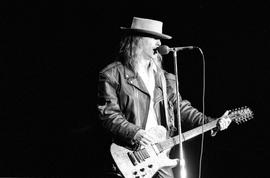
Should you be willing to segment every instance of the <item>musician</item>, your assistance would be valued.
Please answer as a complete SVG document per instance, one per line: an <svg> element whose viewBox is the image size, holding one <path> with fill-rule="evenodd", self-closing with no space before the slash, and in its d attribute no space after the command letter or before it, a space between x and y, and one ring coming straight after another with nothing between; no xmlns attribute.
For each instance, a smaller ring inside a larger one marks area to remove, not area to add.
<svg viewBox="0 0 270 178"><path fill-rule="evenodd" d="M147 131L155 126L160 125L167 129L168 137L178 135L177 127L178 129L176 113L177 109L176 103L176 94L175 75L167 72L162 67L162 57L156 50L161 44L161 40L168 40L173 37L162 33L163 22L145 18L133 17L131 28L121 27L122 35L120 43L119 54L115 62L110 63L103 69L99 72L98 97L98 109L99 119L106 132L110 137L112 142L116 143L130 149L135 149L139 146L144 146L152 143L155 139ZM195 108L191 106L190 102L180 97L180 102L181 123L195 127L214 120L214 118L205 116ZM111 158L109 166L105 166L105 173L104 177L122 177L117 167ZM172 168L163 168L155 174L154 178L174 178ZM222 130L226 129L229 125L231 121L228 117L227 110L222 117L218 118L218 127ZM166 94L166 101L163 100Z"/></svg>

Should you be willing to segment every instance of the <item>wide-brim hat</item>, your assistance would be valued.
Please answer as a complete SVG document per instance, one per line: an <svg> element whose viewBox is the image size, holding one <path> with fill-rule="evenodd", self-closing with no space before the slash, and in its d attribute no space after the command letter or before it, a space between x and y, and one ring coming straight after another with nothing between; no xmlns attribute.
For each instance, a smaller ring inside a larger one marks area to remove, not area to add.
<svg viewBox="0 0 270 178"><path fill-rule="evenodd" d="M148 36L160 39L171 39L172 37L168 35L162 33L163 22L156 20L149 19L136 17L133 17L132 23L130 28L124 27L120 27L122 31L130 35Z"/></svg>

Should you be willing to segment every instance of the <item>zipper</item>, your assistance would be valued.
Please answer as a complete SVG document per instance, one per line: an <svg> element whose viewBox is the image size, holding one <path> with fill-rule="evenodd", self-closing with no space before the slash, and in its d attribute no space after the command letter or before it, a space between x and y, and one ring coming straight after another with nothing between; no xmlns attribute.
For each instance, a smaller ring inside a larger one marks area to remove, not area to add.
<svg viewBox="0 0 270 178"><path fill-rule="evenodd" d="M133 87L135 92L136 104L136 109L137 107L136 111L136 115L140 118L137 118L138 122L138 125L141 125L141 119L139 113L139 108L140 106L139 101L139 97L138 90L134 87Z"/></svg>

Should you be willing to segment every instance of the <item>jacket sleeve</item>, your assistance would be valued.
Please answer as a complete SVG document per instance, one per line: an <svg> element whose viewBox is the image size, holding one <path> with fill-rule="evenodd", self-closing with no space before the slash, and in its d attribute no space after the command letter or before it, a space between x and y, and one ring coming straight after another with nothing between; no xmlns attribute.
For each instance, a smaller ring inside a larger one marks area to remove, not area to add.
<svg viewBox="0 0 270 178"><path fill-rule="evenodd" d="M207 123L212 121L216 119L210 117L204 116L203 118L203 113L199 111L197 110L199 109L194 108L188 100L183 100L180 94L178 92L180 103L181 122L185 124L182 125L184 126L188 129L193 128L197 126L204 124L202 123ZM167 81L167 90L169 94L168 98L169 98L170 105L171 105L174 111L174 115L177 116L177 104L176 99L177 101L176 88L176 79L174 74L172 74L165 72L166 77ZM174 120L175 124L176 126L177 124L177 118Z"/></svg>
<svg viewBox="0 0 270 178"><path fill-rule="evenodd" d="M180 108L181 118L183 122L187 123L192 126L190 127L194 127L204 124L202 123L207 123L212 121L216 119L203 115L203 113L199 111L197 110L199 109L194 108L189 101L180 99Z"/></svg>
<svg viewBox="0 0 270 178"><path fill-rule="evenodd" d="M179 93L180 104L181 122L185 124L183 125L187 128L193 128L202 125L203 123L207 123L212 121L216 119L213 118L205 115L203 115L203 113L198 110L199 109L194 108L188 100L184 100L182 99L180 94ZM175 115L176 117L177 111L177 107L176 96L174 93L173 98L173 103ZM174 121L177 122L177 119Z"/></svg>
<svg viewBox="0 0 270 178"><path fill-rule="evenodd" d="M117 91L119 88L119 84L112 75L113 74L107 74L101 73L99 74L98 85L98 103L97 105L99 118L101 122L103 127L118 141L125 144L131 147L135 146L135 143L133 142L133 138L136 133L140 128L134 124L129 122L128 121L125 117L120 108L118 98Z"/></svg>

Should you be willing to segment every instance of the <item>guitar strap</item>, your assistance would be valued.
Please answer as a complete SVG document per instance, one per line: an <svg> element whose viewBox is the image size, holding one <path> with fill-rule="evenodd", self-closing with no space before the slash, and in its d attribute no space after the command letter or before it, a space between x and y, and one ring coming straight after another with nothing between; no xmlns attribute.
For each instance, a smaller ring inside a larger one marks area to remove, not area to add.
<svg viewBox="0 0 270 178"><path fill-rule="evenodd" d="M168 105L167 92L166 81L165 77L164 72L160 72L160 74L162 86L164 101L164 106L166 121L168 132L170 137L171 136L172 136L173 133L176 129L174 125L174 124L173 120L169 118L168 109Z"/></svg>

